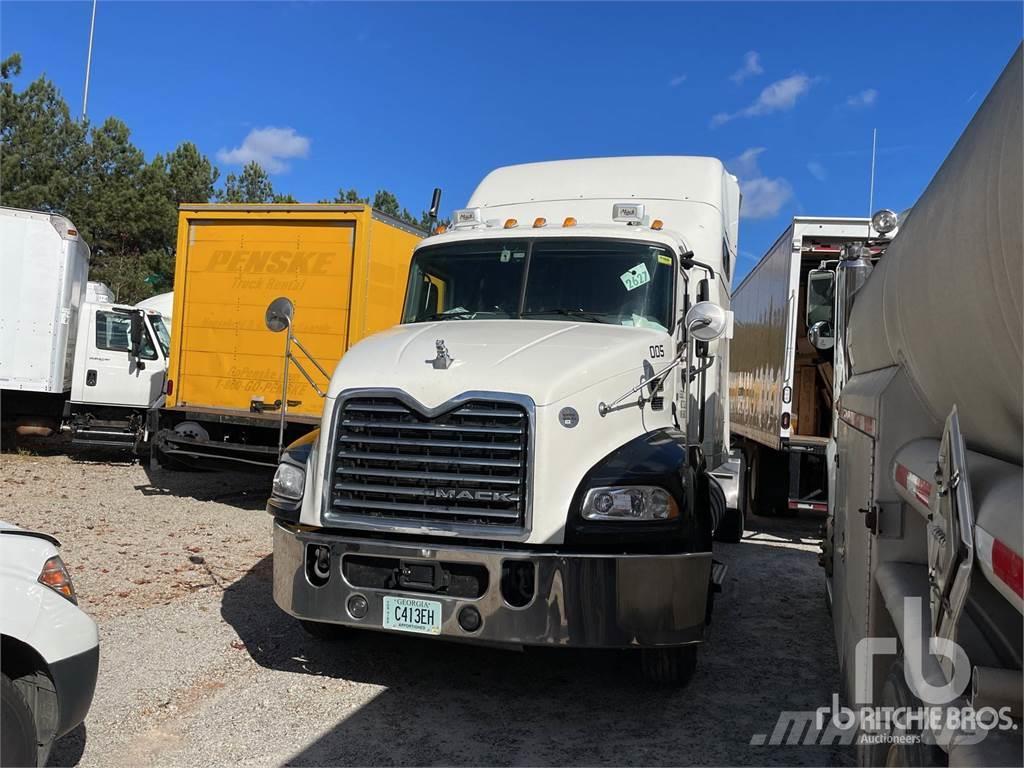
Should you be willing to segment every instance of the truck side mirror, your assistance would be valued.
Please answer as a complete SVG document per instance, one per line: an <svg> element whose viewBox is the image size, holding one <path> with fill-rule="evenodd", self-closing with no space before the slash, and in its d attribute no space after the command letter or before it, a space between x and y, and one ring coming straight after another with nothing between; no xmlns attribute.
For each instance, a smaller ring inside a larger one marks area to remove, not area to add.
<svg viewBox="0 0 1024 768"><path fill-rule="evenodd" d="M818 321L809 328L807 337L812 346L821 351L832 349L835 343L832 326L828 321Z"/></svg>
<svg viewBox="0 0 1024 768"><path fill-rule="evenodd" d="M834 322L835 300L835 271L828 269L814 269L808 275L807 286L805 322L808 330L820 322L826 322L830 328Z"/></svg>
<svg viewBox="0 0 1024 768"><path fill-rule="evenodd" d="M139 312L133 312L130 317L130 356L136 360L140 357L143 343L143 336L144 332L143 318Z"/></svg>

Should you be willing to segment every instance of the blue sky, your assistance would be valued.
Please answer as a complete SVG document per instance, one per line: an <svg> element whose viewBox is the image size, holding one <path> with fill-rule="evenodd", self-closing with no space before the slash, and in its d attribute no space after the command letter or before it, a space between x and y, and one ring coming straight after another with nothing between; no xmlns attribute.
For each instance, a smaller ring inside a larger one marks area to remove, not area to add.
<svg viewBox="0 0 1024 768"><path fill-rule="evenodd" d="M504 164L571 157L632 154L704 154L722 157L744 182L745 199L740 238L742 275L768 247L793 215L862 215L867 214L871 131L879 130L875 207L907 208L917 198L1022 39L1022 12L1020 3L717 3L250 3L118 2L99 0L88 116L96 122L111 114L124 120L147 157L190 139L228 172L250 157L271 167L276 189L306 201L332 196L339 187L389 188L414 212L426 207L433 186L444 187L444 211L461 206L485 172ZM25 62L19 86L43 73L55 81L75 111L81 110L90 3L4 2L0 5L0 47L4 56L19 50Z"/></svg>

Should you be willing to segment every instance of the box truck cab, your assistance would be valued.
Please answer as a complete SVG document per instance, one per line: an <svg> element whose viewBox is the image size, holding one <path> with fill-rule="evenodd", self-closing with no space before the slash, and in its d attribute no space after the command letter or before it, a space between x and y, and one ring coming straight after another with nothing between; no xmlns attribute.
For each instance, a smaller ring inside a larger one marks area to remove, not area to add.
<svg viewBox="0 0 1024 768"><path fill-rule="evenodd" d="M481 182L465 209L455 211L451 229L423 240L413 255L401 324L354 345L334 370L319 431L289 447L278 469L268 510L274 515L274 596L279 606L317 633L338 625L503 644L642 649L645 673L659 681L683 683L693 670L713 591L724 570L712 561L712 535L726 524L725 495L709 473L727 459L725 420L729 285L736 252L739 193L736 180L714 158L642 157L562 161L499 168Z"/></svg>
<svg viewBox="0 0 1024 768"><path fill-rule="evenodd" d="M76 353L70 398L64 411L74 441L137 448L145 434L146 412L161 403L164 395L170 342L167 320L158 312L125 305L86 302L83 306L77 329Z"/></svg>

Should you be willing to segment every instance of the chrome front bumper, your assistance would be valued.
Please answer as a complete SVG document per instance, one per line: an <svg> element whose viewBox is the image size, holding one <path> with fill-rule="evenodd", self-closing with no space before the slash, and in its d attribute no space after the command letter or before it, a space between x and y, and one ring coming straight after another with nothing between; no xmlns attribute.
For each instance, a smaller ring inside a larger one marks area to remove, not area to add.
<svg viewBox="0 0 1024 768"><path fill-rule="evenodd" d="M330 535L274 521L274 600L282 610L298 618L382 631L384 595L399 595L439 601L442 606L441 637L514 645L542 645L601 648L655 647L694 643L702 641L712 564L711 553L660 555L571 555L462 546L424 546ZM488 587L480 598L458 598L430 592L355 587L343 577L342 559L351 554L411 560L477 564L488 569ZM528 561L536 568L534 598L521 609L506 603L499 588L504 560ZM309 544L331 547L330 578L321 586L314 586L307 578L305 554ZM457 619L458 611L471 604L479 611L483 623L474 633L463 630ZM366 598L370 610L358 621L345 609L350 597L357 594Z"/></svg>

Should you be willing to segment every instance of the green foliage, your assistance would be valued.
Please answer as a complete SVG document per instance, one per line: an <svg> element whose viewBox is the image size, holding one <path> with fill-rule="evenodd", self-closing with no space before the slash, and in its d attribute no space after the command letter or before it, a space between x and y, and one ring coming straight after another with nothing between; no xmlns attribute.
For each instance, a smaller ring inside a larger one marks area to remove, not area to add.
<svg viewBox="0 0 1024 768"><path fill-rule="evenodd" d="M266 171L256 161L251 161L244 166L240 176L230 172L225 179L225 187L217 192L219 202L236 203L267 203L274 202L275 195L272 183Z"/></svg>

